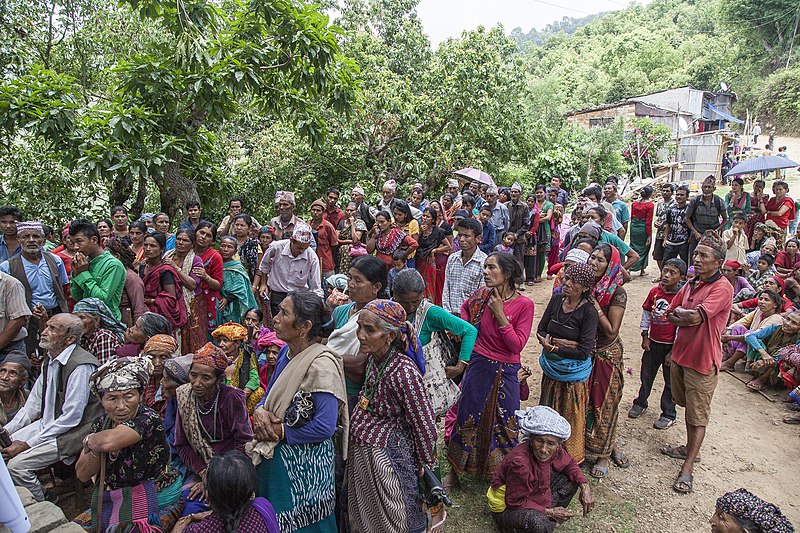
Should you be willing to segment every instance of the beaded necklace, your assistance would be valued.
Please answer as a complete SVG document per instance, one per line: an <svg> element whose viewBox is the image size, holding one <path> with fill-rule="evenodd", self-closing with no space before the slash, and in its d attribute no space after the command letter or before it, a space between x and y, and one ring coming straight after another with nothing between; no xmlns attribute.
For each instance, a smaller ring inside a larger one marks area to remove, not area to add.
<svg viewBox="0 0 800 533"><path fill-rule="evenodd" d="M393 347L379 367L377 375L374 380L368 378L364 386L364 391L360 400L359 403L360 408L370 413L370 403L377 391L380 380L390 360L395 354L396 351ZM374 365L374 359L370 358L365 375L370 376Z"/></svg>
<svg viewBox="0 0 800 533"><path fill-rule="evenodd" d="M215 443L220 441L222 439L217 439L216 431L217 427L218 402L221 390L221 387L218 387L214 401L210 408L204 410L201 406L199 399L195 396L195 406L198 416L198 424L207 439L210 443ZM213 437L208 431L200 419L200 416L206 416L212 413L214 414L212 427Z"/></svg>

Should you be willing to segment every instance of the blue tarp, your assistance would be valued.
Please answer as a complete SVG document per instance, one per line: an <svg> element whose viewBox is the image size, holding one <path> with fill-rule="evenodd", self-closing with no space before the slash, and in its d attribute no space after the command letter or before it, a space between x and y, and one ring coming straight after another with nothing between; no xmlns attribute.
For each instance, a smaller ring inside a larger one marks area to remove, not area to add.
<svg viewBox="0 0 800 533"><path fill-rule="evenodd" d="M739 124L743 124L745 122L715 108L711 103L705 103L711 111L722 117L722 119Z"/></svg>

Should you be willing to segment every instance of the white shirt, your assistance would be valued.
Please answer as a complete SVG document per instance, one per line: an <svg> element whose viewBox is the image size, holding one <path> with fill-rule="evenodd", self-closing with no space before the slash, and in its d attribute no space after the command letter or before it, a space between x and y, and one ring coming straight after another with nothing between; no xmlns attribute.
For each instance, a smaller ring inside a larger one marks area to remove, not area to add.
<svg viewBox="0 0 800 533"><path fill-rule="evenodd" d="M41 444L56 445L56 437L76 427L80 422L90 394L89 380L95 368L92 364L79 364L72 373L68 381L61 416L55 418L55 407L58 384L62 368L68 361L76 346L72 344L66 348L55 358L49 359L47 377L47 389L44 401L44 412L41 419L43 383L41 374L37 379L25 404L5 427L11 435L12 440L24 441L32 448Z"/></svg>

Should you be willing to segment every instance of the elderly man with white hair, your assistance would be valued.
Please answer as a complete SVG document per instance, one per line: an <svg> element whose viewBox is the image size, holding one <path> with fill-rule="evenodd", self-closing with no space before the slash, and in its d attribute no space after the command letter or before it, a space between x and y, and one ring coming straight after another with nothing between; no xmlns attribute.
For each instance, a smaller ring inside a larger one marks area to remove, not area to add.
<svg viewBox="0 0 800 533"><path fill-rule="evenodd" d="M48 355L42 366L42 373L36 381L25 404L4 428L11 434L12 444L1 450L14 484L28 488L38 501L44 500L45 494L35 472L60 460L72 460L78 455L91 428L91 423L102 411L96 397L90 395L90 377L99 366L98 360L78 345L84 328L82 320L73 314L62 313L50 318L41 334L40 346Z"/></svg>
<svg viewBox="0 0 800 533"><path fill-rule="evenodd" d="M570 519L574 514L566 509L575 493L580 489L579 497L585 516L594 508L594 501L588 481L578 465L563 448L562 443L572 434L569 422L550 407L541 405L515 411L522 441L507 455L493 476L487 496L494 520L501 532L525 531L531 533L552 533L557 525Z"/></svg>
<svg viewBox="0 0 800 533"><path fill-rule="evenodd" d="M26 351L29 355L33 353L38 345L39 330L49 317L59 312L68 312L67 298L69 281L63 260L59 257L43 250L45 236L42 223L37 221L17 222L17 236L22 250L21 254L13 256L0 264L0 271L9 274L21 282L25 291L25 299L33 314L28 327L28 336L26 340Z"/></svg>

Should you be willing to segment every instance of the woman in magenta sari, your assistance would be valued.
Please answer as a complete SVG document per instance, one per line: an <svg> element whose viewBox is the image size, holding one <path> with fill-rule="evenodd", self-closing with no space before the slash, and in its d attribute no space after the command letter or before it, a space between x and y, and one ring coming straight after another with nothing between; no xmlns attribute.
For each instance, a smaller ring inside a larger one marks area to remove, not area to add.
<svg viewBox="0 0 800 533"><path fill-rule="evenodd" d="M145 303L150 311L160 314L166 318L174 329L180 328L187 323L187 313L180 276L174 267L162 258L166 247L166 237L162 234L157 232L147 235L144 239L143 246L145 262L143 279L145 287Z"/></svg>
<svg viewBox="0 0 800 533"><path fill-rule="evenodd" d="M518 375L520 367L520 354L530 336L534 312L534 303L516 290L523 279L523 266L511 254L495 252L486 259L484 269L485 287L479 288L461 307L461 317L478 327L478 337L461 385L462 393L458 406L456 420L448 446L447 457L452 470L443 480L445 486L456 485L461 474L468 472L489 479L507 454L517 445L518 429L514 412L520 408L520 385Z"/></svg>

